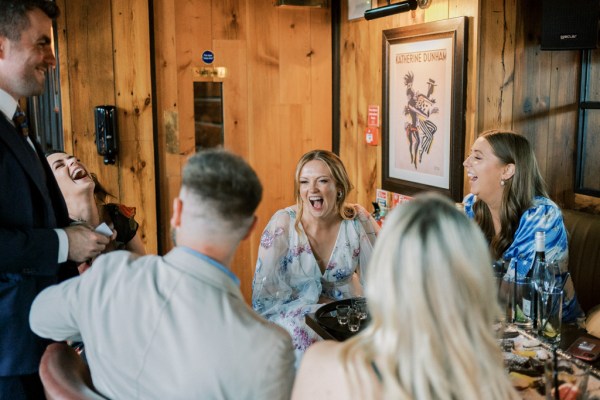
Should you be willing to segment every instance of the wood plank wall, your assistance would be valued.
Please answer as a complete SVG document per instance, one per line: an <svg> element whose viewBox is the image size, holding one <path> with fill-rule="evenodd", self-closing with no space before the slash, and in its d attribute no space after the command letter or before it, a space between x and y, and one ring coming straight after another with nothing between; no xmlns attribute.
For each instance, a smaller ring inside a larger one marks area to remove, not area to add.
<svg viewBox="0 0 600 400"><path fill-rule="evenodd" d="M542 0L535 0L524 2L515 0L505 1L495 0L482 2L482 36L491 40L482 40L479 97L479 118L478 131L499 127L514 130L525 135L533 143L539 165L549 188L550 196L563 208L578 209L596 214L600 213L600 199L574 193L574 182L576 151L577 117L581 63L581 50L561 51L541 51L540 46ZM593 80L599 80L600 76L593 76ZM591 158L600 156L592 153Z"/></svg>
<svg viewBox="0 0 600 400"><path fill-rule="evenodd" d="M370 209L371 202L375 200L376 189L381 187L381 146L366 145L364 137L367 109L368 105L382 105L382 30L461 16L469 17L467 52L468 56L467 71L466 128L467 135L466 142L471 144L476 120L476 98L473 94L477 92L476 80L478 60L475 56L479 45L478 18L479 8L477 0L437 0L430 3L430 7L369 21L362 19L347 21L347 2L342 1L342 14L340 54L341 73L340 154L356 187L354 200ZM386 2L380 1L382 6Z"/></svg>
<svg viewBox="0 0 600 400"><path fill-rule="evenodd" d="M62 12L58 25L58 35L61 82L62 110L65 150L79 158L91 171L96 173L100 181L115 198L110 200L136 207L137 211L136 219L140 224L140 234L148 252L155 252L157 247L156 232L157 228L152 113L148 8L146 0L123 0L119 1L103 0L84 2L69 0L57 0ZM97 154L95 141L94 106L107 104L117 106L119 154L115 165L104 165L102 156Z"/></svg>
<svg viewBox="0 0 600 400"><path fill-rule="evenodd" d="M541 0L524 1L510 0L434 0L429 8L369 21L362 20L347 21L346 2L342 2L341 85L341 155L356 183L357 201L363 204L370 204L381 181L381 147L366 146L363 138L368 104L382 105L382 69L381 65L382 31L386 29L459 16L469 16L466 124L465 152L469 150L478 133L491 128L512 129L527 136L533 144L540 167L548 185L551 196L561 207L579 209L592 213L600 213L600 199L574 193L574 169L581 56L580 51L541 51L539 45L541 30ZM468 193L469 186L465 181L464 194Z"/></svg>
<svg viewBox="0 0 600 400"><path fill-rule="evenodd" d="M232 269L242 282L241 289L248 301L251 295L251 285L260 235L273 212L293 203L293 178L296 162L304 152L316 148L331 149L332 127L331 92L331 26L329 10L303 7L275 7L272 0L191 0L184 2L173 0L154 0L154 23L157 102L158 155L160 190L160 222L163 253L172 247L168 234L172 200L178 193L181 181L181 170L186 160L194 151L193 82L203 80L192 75L192 68L205 66L200 59L203 51L212 50L215 55L214 66L227 68L227 77L223 81L225 147L245 158L256 170L264 186L263 201L259 207L257 229L238 251Z"/></svg>
<svg viewBox="0 0 600 400"><path fill-rule="evenodd" d="M331 147L332 105L331 81L332 67L330 10L274 7L272 0L187 0L153 0L155 58L150 60L148 1L142 0L79 2L72 0L57 0L63 11L59 24L61 82L66 150L80 157L97 174L121 202L138 207L143 237L150 252L156 252L158 234L164 254L171 246L168 234L172 200L179 191L182 164L194 150L193 82L192 67L201 66L200 55L205 49L215 52L215 65L228 68L228 75L223 81L224 97L225 147L245 157L258 173L265 187L256 233L240 248L233 271L241 278L243 295L248 299L260 233L274 211L293 202L293 175L296 161L306 150ZM513 129L525 134L533 143L552 197L563 206L600 214L600 199L573 193L576 107L581 56L578 51L544 52L539 49L541 0L522 2L515 0L434 0L429 8L371 21L347 19L347 1L341 1L342 13L340 53L341 82L340 105L340 152L356 188L349 200L369 206L381 179L381 148L364 144L367 105L382 105L382 30L460 16L469 17L465 149L469 149L478 132L495 126ZM108 103L118 105L121 153L116 166L104 166L95 149L92 106ZM156 100L150 97L150 62L156 67ZM151 108L156 107L158 138L152 142ZM154 166L158 169L160 201L155 202Z"/></svg>

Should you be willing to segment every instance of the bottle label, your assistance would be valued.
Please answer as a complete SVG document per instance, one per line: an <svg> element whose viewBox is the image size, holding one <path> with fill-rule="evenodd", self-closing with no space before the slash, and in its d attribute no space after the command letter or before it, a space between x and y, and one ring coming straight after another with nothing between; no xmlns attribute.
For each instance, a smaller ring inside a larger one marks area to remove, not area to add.
<svg viewBox="0 0 600 400"><path fill-rule="evenodd" d="M531 318L531 301L528 299L523 299L522 301L523 311L524 315L529 318Z"/></svg>

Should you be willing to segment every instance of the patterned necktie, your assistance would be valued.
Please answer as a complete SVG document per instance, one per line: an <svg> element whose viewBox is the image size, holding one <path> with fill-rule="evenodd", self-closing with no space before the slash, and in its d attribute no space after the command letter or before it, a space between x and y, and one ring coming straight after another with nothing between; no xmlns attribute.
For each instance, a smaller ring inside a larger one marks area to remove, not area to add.
<svg viewBox="0 0 600 400"><path fill-rule="evenodd" d="M28 136L29 132L27 120L27 118L25 114L22 110L18 104L17 108L13 117L13 121L18 132L25 138Z"/></svg>

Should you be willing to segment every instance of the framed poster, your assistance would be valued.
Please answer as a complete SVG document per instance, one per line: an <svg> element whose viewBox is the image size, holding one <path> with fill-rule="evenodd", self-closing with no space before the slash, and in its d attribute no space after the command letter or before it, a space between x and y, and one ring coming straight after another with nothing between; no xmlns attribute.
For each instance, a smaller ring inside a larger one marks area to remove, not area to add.
<svg viewBox="0 0 600 400"><path fill-rule="evenodd" d="M406 195L413 195L421 191L430 190L442 192L457 201L461 201L464 174L462 165L464 152L465 128L466 48L467 17L460 17L440 21L392 29L383 31L383 60L382 161L382 188Z"/></svg>

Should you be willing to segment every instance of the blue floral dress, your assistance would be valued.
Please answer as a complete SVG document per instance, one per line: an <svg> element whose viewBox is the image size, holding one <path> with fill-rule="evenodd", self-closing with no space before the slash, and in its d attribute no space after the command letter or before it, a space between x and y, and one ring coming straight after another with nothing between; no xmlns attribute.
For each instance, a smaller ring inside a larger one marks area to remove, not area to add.
<svg viewBox="0 0 600 400"><path fill-rule="evenodd" d="M509 260L517 257L517 276L525 276L531 268L535 257L535 231L545 231L545 240L546 260L551 261L557 261L564 276L568 269L568 250L567 231L565 227L560 209L552 200L537 195L533 202L533 206L526 210L521 217L518 227L511 244L502 255L503 260ZM572 281L570 276L564 287L563 316L563 322L573 322L579 317L584 315L577 301ZM469 193L463 201L465 212L468 217L474 218L473 205L477 199L475 195ZM505 279L514 276L514 265L513 263L505 275Z"/></svg>
<svg viewBox="0 0 600 400"><path fill-rule="evenodd" d="M252 289L252 304L254 309L268 320L285 328L292 337L295 349L297 363L306 349L320 338L304 322L305 314L316 311L322 304L318 303L321 296L336 300L362 295L366 265L371 255L375 239L379 229L378 225L363 207L356 205L357 215L353 220L345 220L341 222L336 242L324 273L322 273L313 254L307 237L300 223L300 232L295 230L296 214L295 207L291 207L275 212L262 234Z"/></svg>

